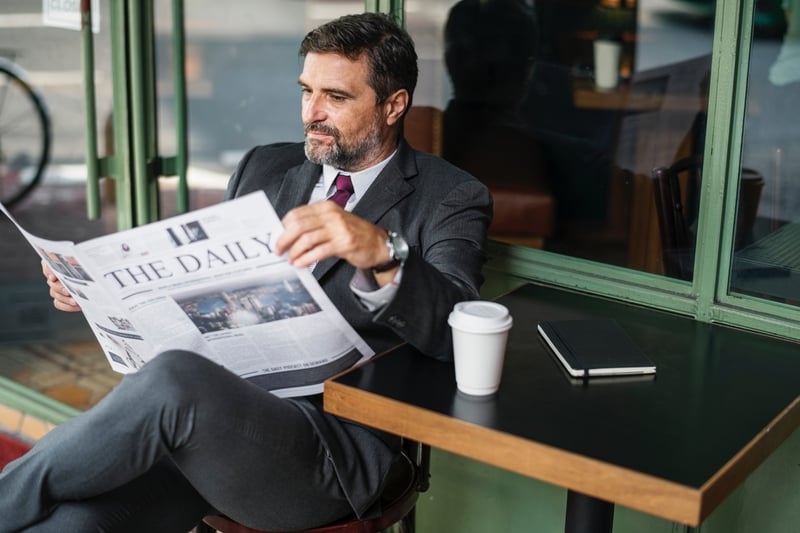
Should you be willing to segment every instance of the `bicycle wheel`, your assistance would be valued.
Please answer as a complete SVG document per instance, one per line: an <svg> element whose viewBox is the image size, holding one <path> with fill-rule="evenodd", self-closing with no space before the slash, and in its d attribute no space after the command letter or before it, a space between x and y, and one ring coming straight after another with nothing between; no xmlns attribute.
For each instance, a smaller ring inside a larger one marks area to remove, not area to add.
<svg viewBox="0 0 800 533"><path fill-rule="evenodd" d="M4 58L0 58L0 201L9 209L22 200L34 189L41 179L49 159L50 141L50 123L48 111L42 97L30 84L24 71L14 63Z"/></svg>

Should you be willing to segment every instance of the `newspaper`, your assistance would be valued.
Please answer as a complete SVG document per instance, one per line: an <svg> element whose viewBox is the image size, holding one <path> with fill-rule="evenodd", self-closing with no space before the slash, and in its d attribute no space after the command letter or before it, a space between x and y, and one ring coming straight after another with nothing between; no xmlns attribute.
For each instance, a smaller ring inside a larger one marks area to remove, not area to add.
<svg viewBox="0 0 800 533"><path fill-rule="evenodd" d="M274 253L274 245L283 227L264 192L255 192L230 201L127 230L81 242L49 241L26 232L0 203L0 210L11 220L52 269L78 303L113 369L122 373L133 373L156 355L171 349L189 350L198 353L281 397L321 393L324 380L375 355L331 302L309 270L292 267L285 258Z"/></svg>

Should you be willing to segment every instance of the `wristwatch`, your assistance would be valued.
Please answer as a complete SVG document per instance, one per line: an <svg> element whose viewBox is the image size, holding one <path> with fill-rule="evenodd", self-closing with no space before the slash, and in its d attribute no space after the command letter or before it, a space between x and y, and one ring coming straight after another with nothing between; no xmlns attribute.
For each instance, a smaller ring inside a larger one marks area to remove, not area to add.
<svg viewBox="0 0 800 533"><path fill-rule="evenodd" d="M386 244L391 259L389 262L373 267L372 270L377 273L384 272L403 264L409 255L409 247L405 239L396 232L388 230Z"/></svg>

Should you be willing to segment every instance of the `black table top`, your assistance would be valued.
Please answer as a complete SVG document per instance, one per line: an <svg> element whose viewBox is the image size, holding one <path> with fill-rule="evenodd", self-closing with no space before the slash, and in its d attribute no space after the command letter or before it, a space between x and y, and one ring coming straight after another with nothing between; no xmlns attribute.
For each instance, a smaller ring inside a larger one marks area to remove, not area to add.
<svg viewBox="0 0 800 533"><path fill-rule="evenodd" d="M501 387L497 394L487 398L470 397L457 391L452 366L426 358L409 346L403 346L358 369L336 378L335 384L360 389L405 404L595 460L700 491L722 478L744 457L746 465L730 475L732 485L721 489L716 499L721 501L767 455L800 424L800 345L786 341L596 297L535 285L526 285L498 299L511 311L515 323L510 333ZM535 331L539 319L615 318L658 367L655 378L594 378L586 383L569 379Z"/></svg>

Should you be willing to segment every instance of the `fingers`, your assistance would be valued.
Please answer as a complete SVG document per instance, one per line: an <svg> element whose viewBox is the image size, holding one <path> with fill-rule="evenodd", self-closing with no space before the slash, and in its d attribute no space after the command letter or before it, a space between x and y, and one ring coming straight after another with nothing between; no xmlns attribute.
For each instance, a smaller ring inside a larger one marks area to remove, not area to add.
<svg viewBox="0 0 800 533"><path fill-rule="evenodd" d="M64 296L51 290L51 295L53 298L53 304L56 309L61 311L70 312L77 312L81 311L81 308L73 298Z"/></svg>
<svg viewBox="0 0 800 533"><path fill-rule="evenodd" d="M80 307L63 284L58 279L48 265L43 260L42 265L42 270L49 288L49 293L53 301L55 308L62 311L71 312L77 312L81 310Z"/></svg>
<svg viewBox="0 0 800 533"><path fill-rule="evenodd" d="M306 232L301 236L289 250L287 254L287 258L292 265L302 268L305 268L313 264L335 255L334 248L331 243L325 236L323 231Z"/></svg>
<svg viewBox="0 0 800 533"><path fill-rule="evenodd" d="M42 271L44 276L48 281L56 279L55 275L47 263L43 260L41 262Z"/></svg>
<svg viewBox="0 0 800 533"><path fill-rule="evenodd" d="M342 258L358 268L367 268L386 261L386 231L359 217L348 213L332 202L319 202L291 210L283 219L284 231L276 243L276 251L279 255L286 254L290 263L299 267L306 267L314 263L334 256Z"/></svg>
<svg viewBox="0 0 800 533"><path fill-rule="evenodd" d="M312 239L308 238L309 233L319 230L324 226L326 220L333 216L324 209L319 209L318 204L329 204L334 207L339 208L331 202L319 202L315 204L303 206L290 210L283 219L284 230L276 242L276 251L279 255L288 254L290 262L297 257L304 251L313 246Z"/></svg>
<svg viewBox="0 0 800 533"><path fill-rule="evenodd" d="M50 295L53 300L55 308L63 311L74 312L81 310L79 305L60 282L53 283L47 282L50 287Z"/></svg>
<svg viewBox="0 0 800 533"><path fill-rule="evenodd" d="M334 255L342 257L348 246L346 242L350 234L348 228L348 218L356 218L331 202L318 202L320 203L300 207L289 212L283 220L285 230L279 238L276 244L276 253L281 254L286 254L288 260L292 265L303 268Z"/></svg>

